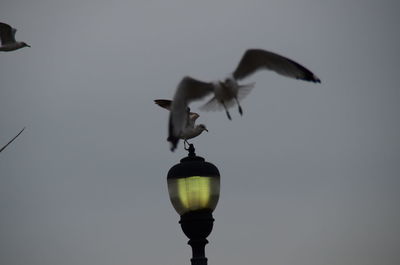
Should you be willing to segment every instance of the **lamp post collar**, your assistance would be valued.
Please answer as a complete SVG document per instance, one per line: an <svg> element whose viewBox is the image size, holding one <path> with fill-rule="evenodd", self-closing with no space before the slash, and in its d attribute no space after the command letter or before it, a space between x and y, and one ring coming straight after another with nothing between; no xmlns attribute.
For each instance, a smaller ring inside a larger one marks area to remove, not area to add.
<svg viewBox="0 0 400 265"><path fill-rule="evenodd" d="M189 144L189 148L185 149L188 151L188 156L180 160L180 162L184 162L197 161L203 161L204 163L205 159L204 158L196 155L194 146L193 144Z"/></svg>

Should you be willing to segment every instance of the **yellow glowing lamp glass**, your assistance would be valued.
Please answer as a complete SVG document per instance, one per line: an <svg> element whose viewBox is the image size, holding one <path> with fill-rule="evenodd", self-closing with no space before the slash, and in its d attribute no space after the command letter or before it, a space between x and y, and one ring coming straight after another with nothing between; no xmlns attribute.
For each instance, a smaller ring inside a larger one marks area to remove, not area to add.
<svg viewBox="0 0 400 265"><path fill-rule="evenodd" d="M171 201L176 211L181 215L185 213L190 211L203 210L208 210L213 211L217 204L219 197L220 184L220 180L219 176L187 176L189 177L172 178L168 179L168 188Z"/></svg>

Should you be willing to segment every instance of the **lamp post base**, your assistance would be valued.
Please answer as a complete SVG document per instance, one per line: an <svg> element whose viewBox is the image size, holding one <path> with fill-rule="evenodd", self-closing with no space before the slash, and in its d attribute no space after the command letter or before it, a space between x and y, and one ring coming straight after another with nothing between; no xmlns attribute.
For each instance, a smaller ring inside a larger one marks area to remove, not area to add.
<svg viewBox="0 0 400 265"><path fill-rule="evenodd" d="M192 254L191 265L207 265L207 259L205 256L205 246L208 242L206 238L212 231L214 218L213 219L211 211L205 210L199 211L189 212L181 216L180 222L182 229L186 236L190 239L188 243L192 248Z"/></svg>
<svg viewBox="0 0 400 265"><path fill-rule="evenodd" d="M207 265L207 258L203 257L205 258L192 258L191 261L191 265Z"/></svg>

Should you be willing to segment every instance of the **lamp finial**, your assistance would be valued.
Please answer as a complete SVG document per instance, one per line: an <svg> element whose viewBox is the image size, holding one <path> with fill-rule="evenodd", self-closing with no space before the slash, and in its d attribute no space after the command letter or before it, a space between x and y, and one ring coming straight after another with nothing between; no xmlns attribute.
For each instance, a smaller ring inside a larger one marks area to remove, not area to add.
<svg viewBox="0 0 400 265"><path fill-rule="evenodd" d="M192 144L190 144L188 149L185 149L189 152L188 156L190 157L194 157L196 156L195 151L194 145Z"/></svg>

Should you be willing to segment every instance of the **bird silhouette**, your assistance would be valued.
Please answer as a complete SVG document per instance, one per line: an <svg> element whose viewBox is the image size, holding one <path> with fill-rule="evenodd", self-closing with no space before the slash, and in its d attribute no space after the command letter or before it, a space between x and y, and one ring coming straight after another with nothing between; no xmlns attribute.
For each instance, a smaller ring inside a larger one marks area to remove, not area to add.
<svg viewBox="0 0 400 265"><path fill-rule="evenodd" d="M29 45L24 42L17 42L15 39L15 34L17 30L9 25L5 23L0 22L0 40L1 42L0 51L12 51L25 47L30 47L30 45Z"/></svg>
<svg viewBox="0 0 400 265"><path fill-rule="evenodd" d="M194 138L201 134L204 130L208 132L208 130L204 124L195 125L195 121L199 118L199 113L190 112L190 110L187 106L185 114L183 117L184 120L181 124L182 126L179 134L174 134L170 122L169 131L169 135L167 139L171 144L171 151L175 150L180 139L184 140L185 145L190 143L186 140ZM172 101L165 99L157 99L153 101L158 105L170 111L171 109Z"/></svg>

